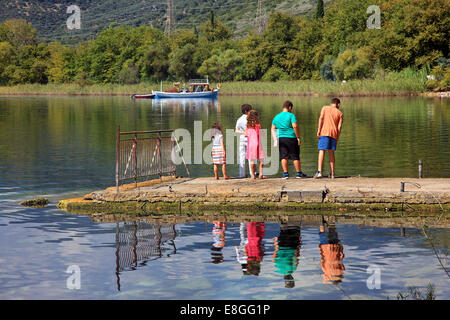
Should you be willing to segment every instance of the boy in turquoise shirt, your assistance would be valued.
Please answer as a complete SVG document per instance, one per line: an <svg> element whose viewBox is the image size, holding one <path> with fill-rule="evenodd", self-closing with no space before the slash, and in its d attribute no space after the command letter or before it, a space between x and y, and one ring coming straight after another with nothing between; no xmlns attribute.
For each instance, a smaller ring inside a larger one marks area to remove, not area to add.
<svg viewBox="0 0 450 320"><path fill-rule="evenodd" d="M292 160L297 173L296 178L301 178L308 177L301 171L300 154L300 145L301 143L299 135L299 129L295 115L292 113L293 105L291 101L285 101L283 105L283 111L274 117L272 124L272 135L275 147L279 146L279 150L282 168L283 170L283 179L287 179L289 177L288 170L288 160Z"/></svg>

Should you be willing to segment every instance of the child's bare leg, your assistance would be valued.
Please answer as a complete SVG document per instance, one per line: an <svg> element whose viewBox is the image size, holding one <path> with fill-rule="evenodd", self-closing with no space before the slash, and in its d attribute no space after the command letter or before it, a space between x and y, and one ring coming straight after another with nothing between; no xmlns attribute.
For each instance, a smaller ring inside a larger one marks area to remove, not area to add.
<svg viewBox="0 0 450 320"><path fill-rule="evenodd" d="M293 163L296 170L296 172L301 172L301 164L300 160L294 160Z"/></svg>
<svg viewBox="0 0 450 320"><path fill-rule="evenodd" d="M333 150L328 150L329 152L329 157L331 172L331 176L334 177L335 160L335 155Z"/></svg>
<svg viewBox="0 0 450 320"><path fill-rule="evenodd" d="M214 164L214 175L216 180L220 179L219 178L218 173L218 165Z"/></svg>
<svg viewBox="0 0 450 320"><path fill-rule="evenodd" d="M318 159L318 171L321 172L322 170L324 158L325 152L325 150L319 150Z"/></svg>
<svg viewBox="0 0 450 320"><path fill-rule="evenodd" d="M263 173L263 161L260 160L259 163L259 178L262 179L264 178Z"/></svg>
<svg viewBox="0 0 450 320"><path fill-rule="evenodd" d="M288 171L288 159L282 159L281 162L282 167L283 171L283 172L287 173Z"/></svg>
<svg viewBox="0 0 450 320"><path fill-rule="evenodd" d="M227 164L223 164L222 167L222 169L223 177L226 179L230 178L227 176L226 165Z"/></svg>
<svg viewBox="0 0 450 320"><path fill-rule="evenodd" d="M251 163L251 178L254 179L255 179L255 169L256 165L255 163Z"/></svg>

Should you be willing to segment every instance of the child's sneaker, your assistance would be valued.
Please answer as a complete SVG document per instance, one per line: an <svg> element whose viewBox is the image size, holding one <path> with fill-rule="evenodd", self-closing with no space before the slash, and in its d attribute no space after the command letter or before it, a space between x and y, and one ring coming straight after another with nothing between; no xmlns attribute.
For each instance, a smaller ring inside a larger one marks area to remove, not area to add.
<svg viewBox="0 0 450 320"><path fill-rule="evenodd" d="M320 171L317 171L313 178L315 179L323 177L322 176L322 175Z"/></svg>
<svg viewBox="0 0 450 320"><path fill-rule="evenodd" d="M308 176L302 172L297 172L296 178L298 179L305 178Z"/></svg>
<svg viewBox="0 0 450 320"><path fill-rule="evenodd" d="M289 174L287 173L283 173L283 176L280 178L284 179L288 179L289 178Z"/></svg>

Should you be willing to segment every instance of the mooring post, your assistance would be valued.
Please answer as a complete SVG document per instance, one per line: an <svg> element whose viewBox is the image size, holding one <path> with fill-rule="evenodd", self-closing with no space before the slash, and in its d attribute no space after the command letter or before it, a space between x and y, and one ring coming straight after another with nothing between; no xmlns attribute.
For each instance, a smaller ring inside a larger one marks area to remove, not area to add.
<svg viewBox="0 0 450 320"><path fill-rule="evenodd" d="M120 262L119 253L120 249L119 234L119 224L120 223L116 222L116 228L115 239L116 249L115 253L116 259L116 272L117 288L119 292L120 290Z"/></svg>
<svg viewBox="0 0 450 320"><path fill-rule="evenodd" d="M400 188L400 192L404 192L405 190L405 182L401 182Z"/></svg>
<svg viewBox="0 0 450 320"><path fill-rule="evenodd" d="M137 146L137 135L135 132L134 136L133 145L134 143L133 156L133 164L134 176L135 188L137 188Z"/></svg>
<svg viewBox="0 0 450 320"><path fill-rule="evenodd" d="M419 178L423 178L423 161L421 160L419 160Z"/></svg>
<svg viewBox="0 0 450 320"><path fill-rule="evenodd" d="M176 177L176 165L175 166L174 164L172 173L173 177L177 178ZM172 150L175 150L176 146L176 144L175 140L172 140Z"/></svg>
<svg viewBox="0 0 450 320"><path fill-rule="evenodd" d="M116 192L119 193L119 162L120 136L120 125L118 125L117 129L116 154Z"/></svg>
<svg viewBox="0 0 450 320"><path fill-rule="evenodd" d="M163 169L162 158L162 150L161 152L162 145L162 141L161 132L158 132L158 142L159 146L158 150L159 162L159 174L161 182L162 182L162 173Z"/></svg>

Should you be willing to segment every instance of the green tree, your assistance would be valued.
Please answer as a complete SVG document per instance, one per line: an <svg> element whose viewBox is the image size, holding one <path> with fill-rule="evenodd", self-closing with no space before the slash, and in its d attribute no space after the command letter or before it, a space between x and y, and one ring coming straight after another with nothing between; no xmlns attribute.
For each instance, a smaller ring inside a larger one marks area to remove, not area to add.
<svg viewBox="0 0 450 320"><path fill-rule="evenodd" d="M121 84L134 84L138 83L139 79L139 72L138 68L135 64L131 62L127 62L122 68L118 75L118 82Z"/></svg>
<svg viewBox="0 0 450 320"><path fill-rule="evenodd" d="M382 67L392 70L400 70L410 66L422 67L428 64L432 64L440 57L448 57L449 50L448 41L450 37L450 17L447 12L450 12L450 2L446 0L398 0L388 1L384 0L380 7L384 15L383 26L383 32L377 33L378 37L373 37L372 47L379 58Z"/></svg>
<svg viewBox="0 0 450 320"><path fill-rule="evenodd" d="M37 43L37 33L36 29L32 27L31 23L27 22L26 20L20 19L10 19L12 20L7 20L0 24L0 41L6 41L10 43L15 46L33 45Z"/></svg>
<svg viewBox="0 0 450 320"><path fill-rule="evenodd" d="M169 39L170 47L172 51L183 47L188 44L191 44L196 45L198 42L198 36L194 31L183 29L179 29L174 33L172 33Z"/></svg>
<svg viewBox="0 0 450 320"><path fill-rule="evenodd" d="M134 28L127 26L119 26L121 27L110 28L102 32L89 47L88 60L90 65L89 72L92 79L96 82L110 83L119 81L118 76L122 69L130 62L133 64L138 65L148 48L150 46L164 39L161 31L145 26Z"/></svg>
<svg viewBox="0 0 450 320"><path fill-rule="evenodd" d="M241 74L242 58L236 50L232 49L227 50L222 52L216 50L211 57L204 61L198 70L198 74L204 76L208 75L212 80L223 81L240 80L239 75Z"/></svg>
<svg viewBox="0 0 450 320"><path fill-rule="evenodd" d="M320 73L321 77L323 80L334 81L336 80L336 77L333 70L333 66L336 59L333 57L327 57L321 65L320 68Z"/></svg>
<svg viewBox="0 0 450 320"><path fill-rule="evenodd" d="M48 82L47 70L48 66L48 62L44 60L39 59L35 59L33 63L30 70L30 77L29 82L32 83L47 84Z"/></svg>
<svg viewBox="0 0 450 320"><path fill-rule="evenodd" d="M9 66L14 64L14 48L9 42L3 41L4 42L0 42L0 84L4 85L9 83L10 79L10 74L11 70L7 71L6 68Z"/></svg>
<svg viewBox="0 0 450 320"><path fill-rule="evenodd" d="M36 57L37 53L36 46L30 45L23 45L15 48L16 57L15 60L16 62L14 66L10 66L8 73L10 74L10 84L33 83L33 79L42 78L41 76L37 76L30 71L34 68L38 71L41 69L42 65L35 65L37 59Z"/></svg>
<svg viewBox="0 0 450 320"><path fill-rule="evenodd" d="M181 80L187 80L196 76L196 72L198 67L194 60L194 56L196 49L193 44L188 44L183 47L175 50L172 54L170 60L169 73L177 78Z"/></svg>
<svg viewBox="0 0 450 320"><path fill-rule="evenodd" d="M262 37L258 36L252 31L248 36L239 42L240 51L243 59L242 74L242 80L256 80L260 79L266 72L270 68L271 62L271 58L269 49L270 45L269 43L263 41Z"/></svg>
<svg viewBox="0 0 450 320"><path fill-rule="evenodd" d="M9 85L14 85L28 83L28 76L27 71L15 65L8 65L3 72L2 75L8 82L6 83Z"/></svg>
<svg viewBox="0 0 450 320"><path fill-rule="evenodd" d="M275 66L284 69L288 62L287 51L293 48L293 41L296 35L300 30L294 16L279 12L275 12L270 15L268 25L266 30L263 34L263 38L264 42L263 46L266 53L270 58L270 66Z"/></svg>
<svg viewBox="0 0 450 320"><path fill-rule="evenodd" d="M215 28L216 27L215 20L214 12L212 9L210 12L210 21L212 28Z"/></svg>
<svg viewBox="0 0 450 320"><path fill-rule="evenodd" d="M287 51L284 63L284 67L292 79L310 79L312 76L314 71L318 70L327 51L326 46L323 42L323 36L322 31L324 27L321 20L300 19L298 24L301 31L297 33L291 48Z"/></svg>
<svg viewBox="0 0 450 320"><path fill-rule="evenodd" d="M430 89L444 91L448 90L450 86L450 67L443 64L441 64L434 66L433 69L432 68L431 73L432 78L427 81L427 87Z"/></svg>
<svg viewBox="0 0 450 320"><path fill-rule="evenodd" d="M72 79L77 80L83 79L82 81L85 85L91 80L90 75L91 73L92 57L90 53L95 45L94 41L90 40L82 43L76 46L74 50L72 58L67 66L68 68L70 65L70 72Z"/></svg>
<svg viewBox="0 0 450 320"><path fill-rule="evenodd" d="M333 66L334 71L338 80L342 80L359 79L371 77L373 75L374 67L375 63L373 53L369 47L363 47L355 50L353 49L348 49L343 52L339 54Z"/></svg>
<svg viewBox="0 0 450 320"><path fill-rule="evenodd" d="M343 50L349 47L354 47L356 48L370 44L370 39L364 36L367 29L366 21L368 17L366 11L369 5L373 4L371 0L337 0L329 4L329 5L323 19L323 27L322 31L323 35L323 43L327 45L323 47L326 50L325 55L331 55L336 56Z"/></svg>
<svg viewBox="0 0 450 320"><path fill-rule="evenodd" d="M166 79L168 75L169 67L169 54L170 50L169 47L164 44L164 42L162 42L149 47L146 51L142 60L140 63L141 67L141 71L144 78L153 81L158 81Z"/></svg>
<svg viewBox="0 0 450 320"><path fill-rule="evenodd" d="M315 16L316 19L320 19L324 17L324 1L322 0L317 0L317 2Z"/></svg>
<svg viewBox="0 0 450 320"><path fill-rule="evenodd" d="M278 67L274 66L273 66L263 75L262 80L266 81L270 81L274 82L280 80L288 80L289 78L288 74L282 69Z"/></svg>
<svg viewBox="0 0 450 320"><path fill-rule="evenodd" d="M58 42L53 43L49 44L48 49L50 57L48 61L47 77L49 82L56 83L63 83L71 81L71 76L67 67L71 57L72 50L68 47L62 46L62 44Z"/></svg>
<svg viewBox="0 0 450 320"><path fill-rule="evenodd" d="M213 42L217 41L228 40L232 38L233 34L230 28L223 24L223 23L212 18L204 23L200 28L200 36L205 37L208 41Z"/></svg>

